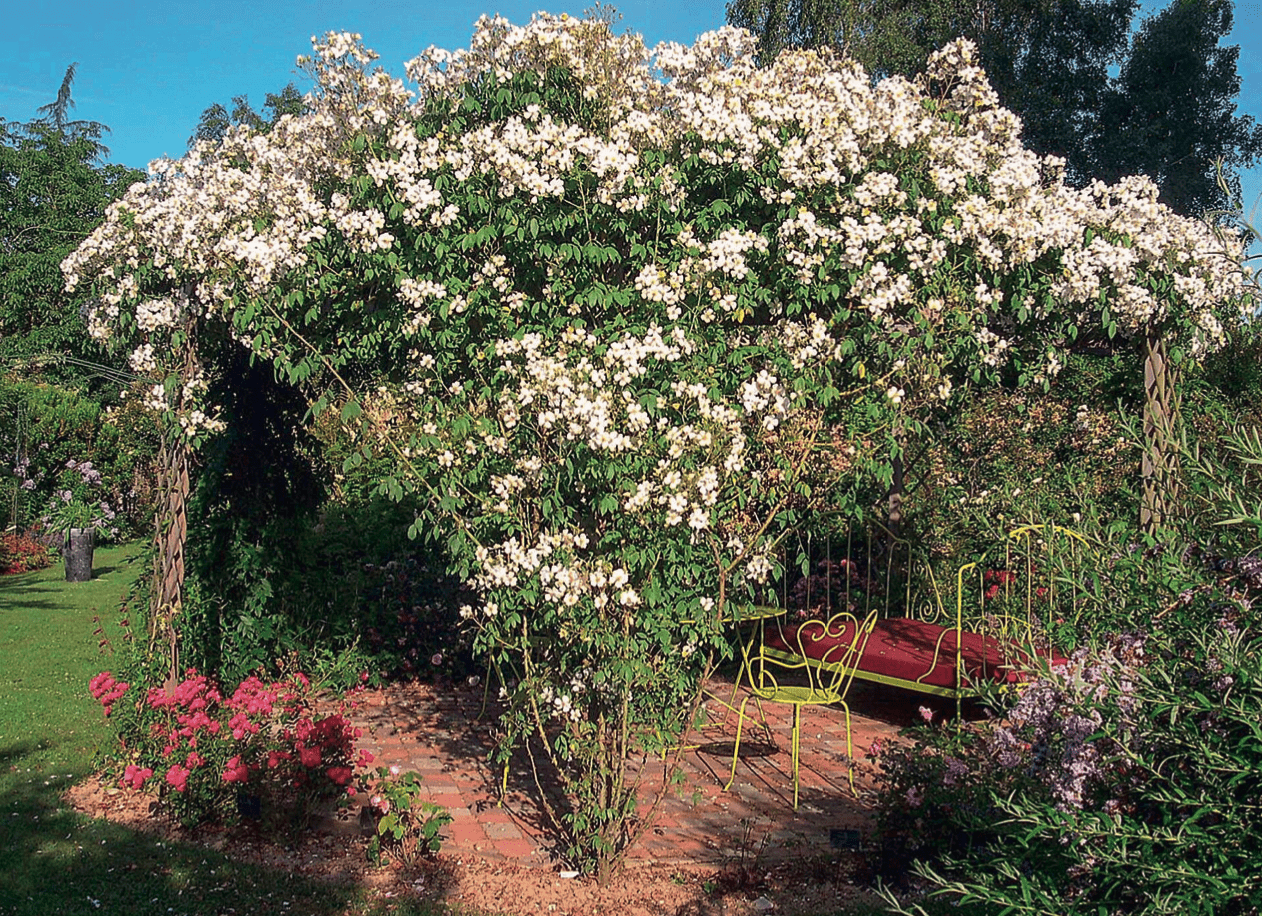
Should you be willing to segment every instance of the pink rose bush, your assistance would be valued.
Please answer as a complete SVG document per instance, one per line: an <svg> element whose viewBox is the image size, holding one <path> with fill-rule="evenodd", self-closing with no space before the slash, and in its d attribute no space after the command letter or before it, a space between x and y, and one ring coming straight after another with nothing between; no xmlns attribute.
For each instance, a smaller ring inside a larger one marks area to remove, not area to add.
<svg viewBox="0 0 1262 916"><path fill-rule="evenodd" d="M90 681L89 686L90 694L102 704L105 717L110 718L113 704L126 693L129 688L127 683L117 681L110 672L101 672Z"/></svg>
<svg viewBox="0 0 1262 916"><path fill-rule="evenodd" d="M118 783L129 790L157 792L161 803L183 822L190 823L231 813L238 794L268 796L282 807L307 804L321 797L353 792L356 771L372 763L372 753L355 748L360 733L347 719L343 708L322 717L314 709L309 680L300 674L269 683L251 675L227 695L210 677L189 669L184 680L172 688L135 688L106 671L91 679L90 691L114 724L118 738L117 757L124 766ZM165 774L159 780L150 780L155 773Z"/></svg>

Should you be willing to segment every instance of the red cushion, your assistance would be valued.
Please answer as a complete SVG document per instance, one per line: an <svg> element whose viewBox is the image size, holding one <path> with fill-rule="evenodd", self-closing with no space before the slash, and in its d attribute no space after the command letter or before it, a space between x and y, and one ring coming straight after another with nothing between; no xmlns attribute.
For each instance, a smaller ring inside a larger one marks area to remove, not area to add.
<svg viewBox="0 0 1262 916"><path fill-rule="evenodd" d="M903 618L877 620L856 666L858 671L930 686L956 688L956 631L934 624ZM823 621L810 621L780 629L769 625L764 637L766 647L830 663L846 662L854 640L854 621L828 630ZM964 672L957 685L968 688L975 679L1013 683L1024 679L1028 655L992 637L963 632L960 656ZM1065 661L1057 655L1052 664Z"/></svg>

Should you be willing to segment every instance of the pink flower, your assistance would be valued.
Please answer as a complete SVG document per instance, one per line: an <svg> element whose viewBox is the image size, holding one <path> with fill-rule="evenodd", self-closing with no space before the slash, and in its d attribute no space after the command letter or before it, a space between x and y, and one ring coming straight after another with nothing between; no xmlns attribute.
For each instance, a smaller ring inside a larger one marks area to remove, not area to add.
<svg viewBox="0 0 1262 916"><path fill-rule="evenodd" d="M194 751L187 756L184 765L191 770L204 765L205 759L198 753Z"/></svg>
<svg viewBox="0 0 1262 916"><path fill-rule="evenodd" d="M166 774L166 781L178 792L184 792L187 787L187 783L190 771L184 767L174 763L168 770Z"/></svg>
<svg viewBox="0 0 1262 916"><path fill-rule="evenodd" d="M231 783L239 783L243 784L249 781L249 767L242 761L239 755L230 759L227 764L222 777L224 782Z"/></svg>
<svg viewBox="0 0 1262 916"><path fill-rule="evenodd" d="M339 786L346 786L351 780L353 773L351 767L332 767L327 770L327 775L333 783Z"/></svg>
<svg viewBox="0 0 1262 916"><path fill-rule="evenodd" d="M367 750L361 749L355 766L363 768L369 766L375 759L373 754Z"/></svg>
<svg viewBox="0 0 1262 916"><path fill-rule="evenodd" d="M396 764L389 767L389 771L391 776L397 776L401 773L401 769L400 765Z"/></svg>
<svg viewBox="0 0 1262 916"><path fill-rule="evenodd" d="M443 656L441 652L439 652L434 654L431 658L431 664L435 666L441 665L443 661Z"/></svg>
<svg viewBox="0 0 1262 916"><path fill-rule="evenodd" d="M390 807L389 800L380 795L374 795L370 800L371 806L382 815L389 813Z"/></svg>
<svg viewBox="0 0 1262 916"><path fill-rule="evenodd" d="M128 765L125 769L124 774L121 780L122 784L137 790L141 790L145 782L153 773L152 768L144 768L133 765Z"/></svg>
<svg viewBox="0 0 1262 916"><path fill-rule="evenodd" d="M919 708L919 713L922 719L927 723L931 723L934 715L934 712L930 709L921 705Z"/></svg>
<svg viewBox="0 0 1262 916"><path fill-rule="evenodd" d="M304 747L299 749L299 759L302 765L306 767L313 768L318 767L321 762L321 753L319 747Z"/></svg>
<svg viewBox="0 0 1262 916"><path fill-rule="evenodd" d="M879 739L872 742L868 749L868 754L871 756L879 756L882 751L882 745Z"/></svg>

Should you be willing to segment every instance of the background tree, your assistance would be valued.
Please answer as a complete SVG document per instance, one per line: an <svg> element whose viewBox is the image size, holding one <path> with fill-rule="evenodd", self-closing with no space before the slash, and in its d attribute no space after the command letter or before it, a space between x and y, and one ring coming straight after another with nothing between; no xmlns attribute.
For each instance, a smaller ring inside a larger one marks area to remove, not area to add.
<svg viewBox="0 0 1262 916"><path fill-rule="evenodd" d="M0 118L0 139L15 140L22 137L34 137L47 130L68 139L86 139L95 145L96 158L109 154L109 149L99 140L111 130L99 121L72 119L68 116L75 105L72 95L73 84L78 66L77 62L68 65L56 98L37 109L38 117L28 122L6 122Z"/></svg>
<svg viewBox="0 0 1262 916"><path fill-rule="evenodd" d="M148 498L152 488L147 466L155 444L138 406L117 403L117 389L132 377L121 359L112 358L88 334L83 315L92 300L87 295L66 293L59 265L104 218L108 206L145 175L141 171L99 161L107 151L100 139L109 129L97 121L71 119L75 65L69 65L55 100L39 108L31 121L0 124L0 456L0 502L4 507L4 526L36 527L65 462L89 460L101 474L111 507L119 511L125 532L147 528Z"/></svg>
<svg viewBox="0 0 1262 916"><path fill-rule="evenodd" d="M37 357L65 357L102 363L106 354L86 335L81 313L86 297L66 293L59 265L103 218L108 204L120 197L130 184L144 179L144 173L122 165L98 163L105 150L99 139L109 129L99 122L69 119L74 103L70 93L76 69L73 63L67 70L56 99L37 110L39 116L27 122L6 124L0 136L0 364Z"/></svg>
<svg viewBox="0 0 1262 916"><path fill-rule="evenodd" d="M267 93L261 114L251 107L245 94L233 96L231 112L221 103L212 104L204 110L193 133L188 142L190 149L198 142L204 140L216 142L222 140L227 131L234 126L247 126L255 130L266 133L286 114L299 115L307 110L306 102L291 81L278 93Z"/></svg>
<svg viewBox="0 0 1262 916"><path fill-rule="evenodd" d="M1129 174L1147 174L1160 186L1162 201L1181 214L1198 216L1208 211L1228 209L1240 196L1239 169L1251 166L1262 152L1262 128L1250 117L1234 113L1241 86L1237 70L1238 46L1221 47L1219 43L1233 28L1233 12L1231 0L1177 0L1160 13L1144 22L1134 37L1126 61L1104 97L1092 173L1108 182ZM1219 185L1216 163L1221 161L1227 188Z"/></svg>

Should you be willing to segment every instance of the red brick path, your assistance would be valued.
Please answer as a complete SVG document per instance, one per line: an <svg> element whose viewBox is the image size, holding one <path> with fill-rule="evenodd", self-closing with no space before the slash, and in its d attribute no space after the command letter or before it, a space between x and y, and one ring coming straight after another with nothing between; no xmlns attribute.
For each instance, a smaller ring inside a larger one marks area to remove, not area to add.
<svg viewBox="0 0 1262 916"><path fill-rule="evenodd" d="M875 773L867 751L874 741L889 742L915 715L920 700L913 695L857 685L850 696L859 799L848 786L844 718L840 708L806 709L803 714L800 806L793 811L789 748L792 707L766 705L766 714L778 748L769 744L759 729L746 726L733 789L723 792L730 766L736 715L707 729L689 742L701 745L683 758L685 782L665 796L652 831L631 852L632 861L713 867L759 851L763 861L823 853L869 828L865 795L870 794ZM377 755L377 763L420 772L430 800L448 807L455 820L445 829L444 853L554 868L547 826L527 761L514 761L510 769L508 794L501 807L498 792L502 771L487 758L492 746L493 715L478 718L483 703L480 688L442 689L424 685L399 685L362 694L352 718L364 733L360 744ZM715 682L714 693L725 697L732 688ZM723 711L712 702L712 716Z"/></svg>

